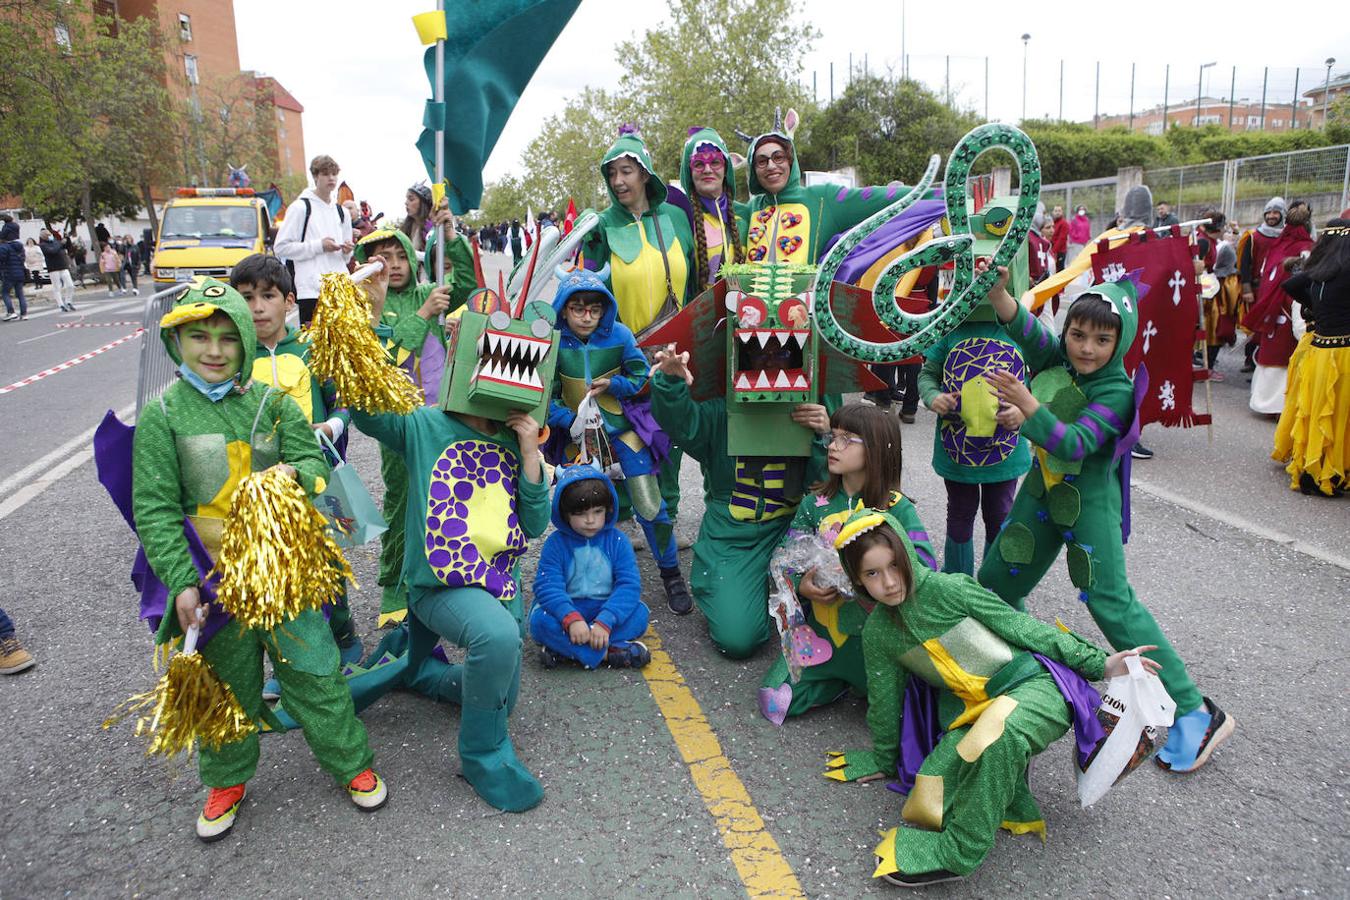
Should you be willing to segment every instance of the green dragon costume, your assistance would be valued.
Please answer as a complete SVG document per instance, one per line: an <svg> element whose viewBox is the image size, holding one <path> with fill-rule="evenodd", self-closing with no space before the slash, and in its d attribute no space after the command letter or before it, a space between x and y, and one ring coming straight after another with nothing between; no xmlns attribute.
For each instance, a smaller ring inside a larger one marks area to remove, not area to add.
<svg viewBox="0 0 1350 900"><path fill-rule="evenodd" d="M603 156L599 168L612 204L600 214L600 224L582 247L586 267L595 270L610 266L608 285L618 304L619 320L640 337L652 323L683 306L690 280L693 239L687 214L665 201L668 193L665 181L656 173L644 141L631 126L623 126L618 139ZM624 156L633 160L649 175L645 188L649 209L636 218L619 202L608 182L607 167Z"/></svg>
<svg viewBox="0 0 1350 900"><path fill-rule="evenodd" d="M877 605L861 630L868 689L867 723L872 735L872 749L833 754L825 776L843 782L882 772L889 775L898 771L898 764L914 762L904 739L905 717L921 714L909 690L911 677L935 689L935 698L924 711L941 735L934 746L918 748L922 758L910 788L901 765L902 787L909 788L900 816L910 827L891 828L876 849L878 864L873 876L927 876L931 878L973 872L991 849L1000 826L1015 834L1038 832L1044 838L1046 824L1026 780L1028 761L1064 734L1081 708L1075 705L1076 687L1060 687L1073 681L1085 688L1072 674L1098 681L1104 676L1106 653L1079 637L1012 609L966 575L937 573L913 566L913 588L899 606ZM913 546L896 518L870 509L855 514L840 531L835 545L841 549L870 529L891 527L904 543L912 559Z"/></svg>
<svg viewBox="0 0 1350 900"><path fill-rule="evenodd" d="M549 304L529 303L522 318L513 317L491 291L479 290L469 298L450 346L436 408L423 407L406 416L353 412L354 423L402 458L409 473L410 501L405 510L406 547L402 565L412 613L408 668L410 682L424 693L461 703L458 745L464 776L484 800L498 809L520 813L542 800L543 787L518 759L508 733L508 718L518 696L523 632L523 599L519 587L519 561L530 539L547 530L551 511L548 484L522 476L520 447L514 432L499 425L491 432L478 431L464 416L484 417L494 425L515 409L545 420L558 340ZM440 637L466 648L464 664L448 665L431 655Z"/></svg>
<svg viewBox="0 0 1350 900"><path fill-rule="evenodd" d="M1160 679L1177 705L1177 718L1166 745L1158 754L1159 764L1176 771L1190 771L1206 762L1212 749L1232 732L1233 720L1199 692L1178 655L1147 608L1138 599L1127 577L1123 545L1129 522L1123 511L1129 483L1121 468L1137 433L1136 398L1147 387L1143 371L1137 386L1126 372L1123 361L1137 333L1138 290L1133 280L1098 284L1075 301L1095 297L1108 302L1120 321L1120 336L1110 360L1098 370L1082 376L1071 368L1062 340L1021 305L1005 328L1036 375L1030 386L1041 407L1023 424L1022 433L1037 446L1032 468L1018 493L1009 518L980 566L979 581L1015 608L1025 609L1025 599L1065 547L1070 578L1108 642L1118 650L1153 643L1158 649L1146 654L1161 663Z"/></svg>
<svg viewBox="0 0 1350 900"><path fill-rule="evenodd" d="M861 634L870 606L866 607L856 599L842 598L834 604L807 604L807 622L821 640L828 641L832 649L828 661L802 668L799 681L791 683L788 661L780 654L763 678L759 693L760 712L768 719L780 726L786 717L800 715L812 708L830 703L849 688L862 697L868 693L861 641L851 639ZM780 547L799 536L811 535L832 546L835 537L852 514L862 508L862 501L840 491L830 498L818 493L808 496L799 506ZM900 492L893 490L888 511L903 527L916 553L915 563L935 570L936 562L929 537L912 502ZM791 578L795 587L801 576Z"/></svg>
<svg viewBox="0 0 1350 900"><path fill-rule="evenodd" d="M731 153L719 133L711 128L692 126L682 152L680 182L690 205L691 225L694 244L690 274L691 295L696 295L716 283L722 263L738 264L745 261L744 237L749 206L735 201L735 164L744 163L744 159ZM724 167L721 194L714 200L698 194L693 167L695 161L703 163L720 156Z"/></svg>
<svg viewBox="0 0 1350 900"><path fill-rule="evenodd" d="M168 604L155 637L158 644L173 641L182 633L172 603L180 592L201 582L183 527L186 517L213 560L216 556L234 492L245 476L283 461L296 469L298 482L311 497L322 491L330 470L303 412L286 394L236 372L222 396L214 400L186 374L142 410L134 435L133 507L136 527L150 565L168 590ZM310 609L271 632L247 628L229 617L199 650L251 718L279 727L262 701L262 653L267 652L286 695L288 709L302 728L320 765L344 786L372 764L365 728L355 714L348 687L339 671L339 652L321 612ZM256 334L247 304L233 288L207 278L186 292L161 322L161 338L171 358L184 370L176 328L223 312L234 322L243 346L241 373L252 373L256 356ZM216 750L199 748L199 773L208 787L229 787L244 783L254 774L259 756L257 733ZM223 613L213 612L207 631Z"/></svg>
<svg viewBox="0 0 1350 900"><path fill-rule="evenodd" d="M366 262L374 245L391 240L397 241L405 252L411 272L408 282L401 286L389 285L382 317L375 330L393 362L405 371L414 382L425 389L428 404L432 403L444 358L444 331L438 320L424 318L417 313L436 286L418 279L423 265L410 240L400 229L383 228L370 233L358 242L354 255L359 265ZM401 621L406 614L407 598L402 579L404 534L403 525L407 494L407 474L400 457L381 448L381 475L385 488L383 512L389 526L381 538L379 585L383 588L379 621L380 627ZM448 243L446 283L451 289L450 310L457 309L477 286L471 250L466 239L458 237Z"/></svg>

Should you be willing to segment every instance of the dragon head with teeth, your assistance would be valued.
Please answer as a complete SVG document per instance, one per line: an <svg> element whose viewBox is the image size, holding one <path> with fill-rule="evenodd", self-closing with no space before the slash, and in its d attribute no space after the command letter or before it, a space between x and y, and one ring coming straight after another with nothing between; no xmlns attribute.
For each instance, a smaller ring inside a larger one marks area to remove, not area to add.
<svg viewBox="0 0 1350 900"><path fill-rule="evenodd" d="M722 273L728 281L724 300L727 312L727 396L729 406L754 403L795 404L812 401L816 393L816 338L811 325L811 267L776 264L725 266Z"/></svg>
<svg viewBox="0 0 1350 900"><path fill-rule="evenodd" d="M555 315L550 304L540 301L527 303L519 316L513 316L510 306L492 289L482 288L472 293L458 318L458 328L452 331L447 356L449 360L441 381L438 405L442 410L500 420L513 411L525 411L541 423L546 420L548 402L557 358L558 332L554 329Z"/></svg>

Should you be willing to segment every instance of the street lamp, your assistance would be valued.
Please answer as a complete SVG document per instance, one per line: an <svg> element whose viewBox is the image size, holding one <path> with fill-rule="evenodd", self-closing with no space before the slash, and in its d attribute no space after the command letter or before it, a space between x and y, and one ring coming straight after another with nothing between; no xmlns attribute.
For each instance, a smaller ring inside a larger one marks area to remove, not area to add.
<svg viewBox="0 0 1350 900"><path fill-rule="evenodd" d="M1025 123L1027 115L1027 69L1028 49L1029 41L1031 37L1030 33L1025 33L1020 37L1024 44L1023 90L1022 93L1022 121Z"/></svg>
<svg viewBox="0 0 1350 900"><path fill-rule="evenodd" d="M1328 110L1329 100L1329 85L1331 70L1336 61L1335 58L1329 57L1325 60L1326 72L1326 76L1324 84L1324 131L1329 124Z"/></svg>
<svg viewBox="0 0 1350 900"><path fill-rule="evenodd" d="M1216 62L1202 64L1199 68L1199 75L1197 89L1197 107L1195 119L1195 127L1199 128L1201 124L1201 108L1203 93L1202 89L1205 70L1216 65Z"/></svg>

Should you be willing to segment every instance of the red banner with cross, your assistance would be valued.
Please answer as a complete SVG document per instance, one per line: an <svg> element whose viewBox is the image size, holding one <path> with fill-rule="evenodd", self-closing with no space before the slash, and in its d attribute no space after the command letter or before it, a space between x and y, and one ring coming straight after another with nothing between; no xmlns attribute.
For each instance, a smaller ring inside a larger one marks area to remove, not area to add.
<svg viewBox="0 0 1350 900"><path fill-rule="evenodd" d="M1141 362L1147 367L1149 387L1139 410L1140 425L1157 422L1167 427L1209 425L1212 416L1193 410L1193 383L1207 378L1207 370L1194 368L1193 360L1199 321L1199 293L1194 272L1193 249L1176 226L1168 234L1143 231L1131 234L1128 241L1111 250L1107 241L1100 241L1091 261L1096 282L1133 278L1140 286L1137 335L1124 363L1132 377Z"/></svg>

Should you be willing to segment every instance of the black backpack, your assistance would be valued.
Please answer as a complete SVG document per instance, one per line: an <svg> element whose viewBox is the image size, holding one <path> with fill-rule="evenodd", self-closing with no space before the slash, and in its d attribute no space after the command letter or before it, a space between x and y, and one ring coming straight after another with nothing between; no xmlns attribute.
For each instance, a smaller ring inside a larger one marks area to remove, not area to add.
<svg viewBox="0 0 1350 900"><path fill-rule="evenodd" d="M300 240L303 242L307 235L308 226L312 213L312 205L310 199L302 197L301 200L305 207L305 212L302 227L302 232ZM295 283L295 268L293 260L289 259L285 259L284 264L291 277L293 288ZM345 220L345 208L339 203L337 206L340 226Z"/></svg>

